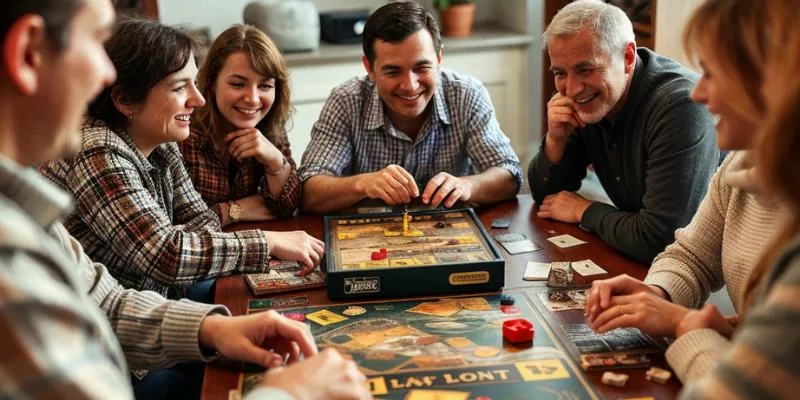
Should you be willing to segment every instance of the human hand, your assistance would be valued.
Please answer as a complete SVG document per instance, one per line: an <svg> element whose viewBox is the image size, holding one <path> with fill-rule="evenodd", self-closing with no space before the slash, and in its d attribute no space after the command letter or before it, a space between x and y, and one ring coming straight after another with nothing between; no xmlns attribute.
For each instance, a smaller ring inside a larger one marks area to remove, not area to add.
<svg viewBox="0 0 800 400"><path fill-rule="evenodd" d="M229 153L240 162L249 158L253 157L262 165L275 167L267 169L275 170L281 167L283 163L283 155L257 128L247 128L232 132L226 135L223 142L228 146Z"/></svg>
<svg viewBox="0 0 800 400"><path fill-rule="evenodd" d="M419 190L413 176L410 173L400 166L392 164L376 172L361 174L357 186L369 198L377 198L382 200L389 205L404 204L409 203L411 199L419 196Z"/></svg>
<svg viewBox="0 0 800 400"><path fill-rule="evenodd" d="M199 342L203 347L215 350L224 356L231 359L260 365L266 367L272 367L283 364L285 354L289 354L289 360L295 361L300 359L301 353L305 358L317 355L317 349L310 331L306 324L283 317L274 310L254 314L232 317L215 314L205 317L201 323L199 335Z"/></svg>
<svg viewBox="0 0 800 400"><path fill-rule="evenodd" d="M324 242L302 231L282 232L272 231L264 231L271 246L270 255L282 260L293 261L297 261L306 267L298 275L306 274L313 270L319 264L324 253Z"/></svg>
<svg viewBox="0 0 800 400"><path fill-rule="evenodd" d="M702 329L712 329L716 331L726 338L730 338L735 330L735 325L731 324L730 320L722 315L714 304L709 303L699 310L694 310L686 314L679 323L676 329L676 337L679 337L693 330ZM738 324L738 317L736 320Z"/></svg>
<svg viewBox="0 0 800 400"><path fill-rule="evenodd" d="M236 200L236 202L242 209L242 214L239 220L242 221L268 221L276 218L276 215L267 207L263 197L259 195L253 195Z"/></svg>
<svg viewBox="0 0 800 400"><path fill-rule="evenodd" d="M587 291L586 298L585 314L590 323L603 311L609 308L612 304L611 300L613 296L628 295L639 293L652 293L657 296L666 299L667 295L660 287L646 284L642 281L625 274L623 274L604 280L595 280L592 284L591 288Z"/></svg>
<svg viewBox="0 0 800 400"><path fill-rule="evenodd" d="M261 385L281 389L287 392L296 399L311 400L359 400L372 398L366 386L366 376L359 370L354 361L344 359L335 349L326 349L317 355L287 367L270 368L266 373Z"/></svg>
<svg viewBox="0 0 800 400"><path fill-rule="evenodd" d="M558 193L546 196L540 205L537 213L537 217L551 219L568 223L580 223L583 215L586 210L592 203L592 202L573 192L566 191L562 191Z"/></svg>
<svg viewBox="0 0 800 400"><path fill-rule="evenodd" d="M422 195L422 202L426 204L430 204L434 207L438 207L443 201L446 208L450 208L457 200L467 201L471 198L472 192L472 186L468 179L461 177L456 177L445 172L440 172L429 181Z"/></svg>
<svg viewBox="0 0 800 400"><path fill-rule="evenodd" d="M676 328L683 318L690 310L680 305L673 303L650 292L641 292L633 294L611 297L611 306L602 311L589 325L598 333L603 333L621 327L634 327L647 334L664 337L674 337L676 333Z"/></svg>
<svg viewBox="0 0 800 400"><path fill-rule="evenodd" d="M581 120L576 111L576 106L573 99L557 93L548 101L547 108L547 121L548 119L547 140L551 139L557 141L563 141L578 127L584 127L586 124Z"/></svg>

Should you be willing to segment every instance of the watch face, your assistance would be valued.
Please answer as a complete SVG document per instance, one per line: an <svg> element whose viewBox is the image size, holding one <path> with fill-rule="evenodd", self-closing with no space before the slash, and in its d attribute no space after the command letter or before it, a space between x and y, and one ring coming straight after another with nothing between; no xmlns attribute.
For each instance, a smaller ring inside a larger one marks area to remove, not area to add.
<svg viewBox="0 0 800 400"><path fill-rule="evenodd" d="M232 202L230 202L229 216L234 222L238 221L241 216L242 212L242 207L237 204L238 203Z"/></svg>

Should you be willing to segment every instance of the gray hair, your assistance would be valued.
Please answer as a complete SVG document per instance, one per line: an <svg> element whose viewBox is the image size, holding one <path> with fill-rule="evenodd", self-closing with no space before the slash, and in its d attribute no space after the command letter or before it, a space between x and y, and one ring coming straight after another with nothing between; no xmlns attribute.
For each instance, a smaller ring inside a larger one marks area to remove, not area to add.
<svg viewBox="0 0 800 400"><path fill-rule="evenodd" d="M573 36L585 28L591 28L595 34L595 43L605 49L607 53L613 57L621 57L624 49L627 44L635 41L632 24L626 14L618 7L596 0L577 0L563 7L555 16L543 34L543 41L542 48L546 51L549 41L553 38Z"/></svg>

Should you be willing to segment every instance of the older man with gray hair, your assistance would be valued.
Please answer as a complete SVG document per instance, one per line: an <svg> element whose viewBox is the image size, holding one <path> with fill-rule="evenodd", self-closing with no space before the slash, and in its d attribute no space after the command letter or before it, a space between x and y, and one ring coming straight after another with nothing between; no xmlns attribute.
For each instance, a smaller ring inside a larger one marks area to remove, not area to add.
<svg viewBox="0 0 800 400"><path fill-rule="evenodd" d="M561 9L544 32L543 45L549 53L557 91L548 103L548 128L540 150L532 160L528 173L531 190L539 207L538 216L570 223L580 223L583 228L595 233L611 246L638 261L648 263L673 240L674 230L689 222L705 194L719 160L712 117L704 107L692 101L690 95L698 76L673 60L659 55L646 48L637 48L631 22L620 8L593 0L578 0ZM593 166L613 205L588 200L575 193L580 187L589 165Z"/></svg>

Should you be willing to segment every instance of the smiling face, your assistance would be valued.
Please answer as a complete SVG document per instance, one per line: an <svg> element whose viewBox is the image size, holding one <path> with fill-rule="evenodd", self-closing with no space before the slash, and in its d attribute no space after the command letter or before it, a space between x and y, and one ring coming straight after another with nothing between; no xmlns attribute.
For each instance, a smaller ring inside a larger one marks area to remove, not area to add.
<svg viewBox="0 0 800 400"><path fill-rule="evenodd" d="M66 48L59 50L47 50L43 55L41 76L36 93L28 98L32 105L24 107L31 113L29 120L30 126L26 129L29 135L43 136L39 138L29 136L29 142L37 146L36 154L41 153L38 162L72 155L79 149L81 139L79 126L88 104L105 86L113 82L116 76L114 68L105 51L103 44L110 34L115 12L108 0L85 0L71 22L69 29L69 40ZM47 118L42 118L42 110L47 110Z"/></svg>
<svg viewBox="0 0 800 400"><path fill-rule="evenodd" d="M154 86L148 93L143 103L133 107L133 116L129 131L140 150L146 155L156 146L165 143L185 140L190 134L189 128L191 116L195 109L203 106L205 101L194 83L197 73L197 69L193 57L189 57L187 64L180 70L168 75Z"/></svg>
<svg viewBox="0 0 800 400"><path fill-rule="evenodd" d="M366 57L362 58L364 65L371 79L375 82L378 93L387 110L390 120L397 126L419 125L427 115L426 110L431 99L435 93L441 61L441 51L436 51L430 34L426 29L422 29L398 43L392 43L379 40L374 41L375 58L374 65L370 65Z"/></svg>
<svg viewBox="0 0 800 400"><path fill-rule="evenodd" d="M561 95L573 99L577 105L576 111L581 120L586 123L596 123L608 116L612 116L622 109L632 73L635 66L635 46L631 43L626 47L624 55L610 56L603 48L596 44L591 30L584 29L571 36L552 38L547 46L551 61L551 70L554 74L556 88Z"/></svg>
<svg viewBox="0 0 800 400"><path fill-rule="evenodd" d="M730 79L725 78L723 67L715 57L705 54L700 50L698 56L703 70L703 74L693 90L691 97L696 102L707 105L708 109L714 116L716 121L717 139L718 147L724 150L739 150L751 148L757 127L755 122L759 117L756 110L750 110L748 115L743 111L745 107L741 101L742 97L746 95L741 91L736 91Z"/></svg>
<svg viewBox="0 0 800 400"><path fill-rule="evenodd" d="M230 55L225 62L214 84L215 102L217 108L227 121L237 129L253 128L268 114L275 100L276 92L276 82L274 78L268 78L259 74L253 68L250 59L246 53L239 52Z"/></svg>

